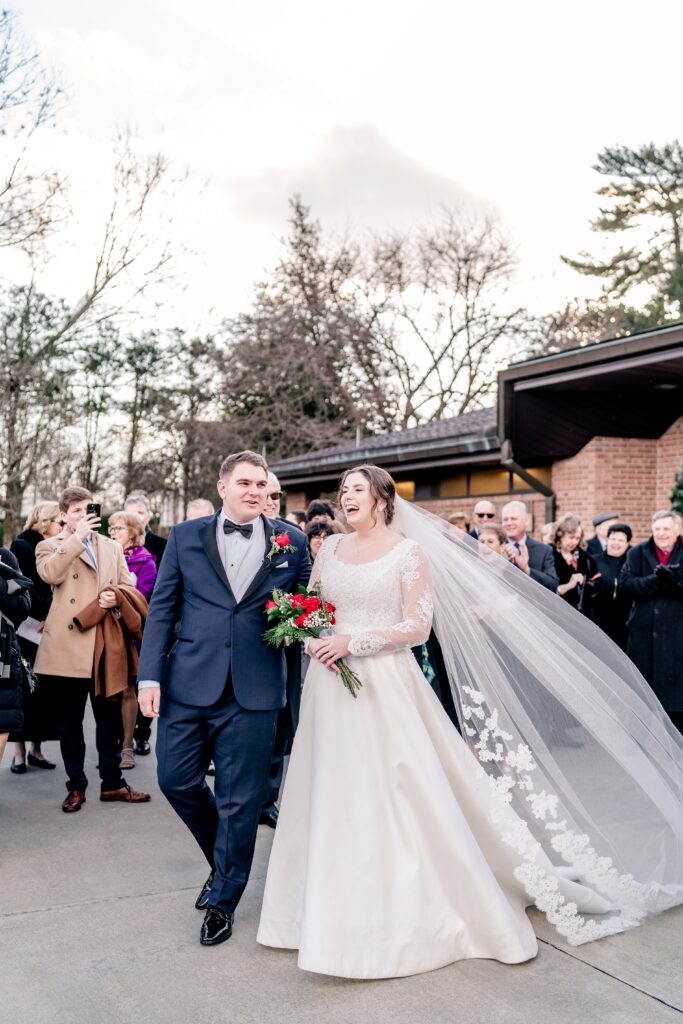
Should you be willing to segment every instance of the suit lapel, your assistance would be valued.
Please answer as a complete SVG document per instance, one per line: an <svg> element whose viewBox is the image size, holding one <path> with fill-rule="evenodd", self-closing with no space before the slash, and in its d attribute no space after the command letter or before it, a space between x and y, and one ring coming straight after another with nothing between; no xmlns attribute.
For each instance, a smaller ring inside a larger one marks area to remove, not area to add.
<svg viewBox="0 0 683 1024"><path fill-rule="evenodd" d="M212 566L234 600L234 595L229 583L219 552L216 537L216 528L219 512L208 521L199 531L200 538L206 554Z"/></svg>
<svg viewBox="0 0 683 1024"><path fill-rule="evenodd" d="M272 562L268 559L271 543L271 537L273 533L277 533L277 524L262 514L261 517L264 525L265 541L265 545L262 563L241 599L239 603L243 602L253 593L259 588L272 569Z"/></svg>

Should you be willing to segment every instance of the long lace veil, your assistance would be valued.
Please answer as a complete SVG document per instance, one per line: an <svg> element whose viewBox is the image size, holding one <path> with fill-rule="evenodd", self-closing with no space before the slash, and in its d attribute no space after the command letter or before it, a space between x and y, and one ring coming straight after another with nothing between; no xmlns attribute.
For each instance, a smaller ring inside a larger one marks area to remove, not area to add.
<svg viewBox="0 0 683 1024"><path fill-rule="evenodd" d="M520 853L516 874L532 900L570 944L580 944L639 924L646 916L683 902L683 741L635 665L591 621L507 561L428 512L397 497L394 527L421 546L429 561L433 578L434 629L441 647L465 739L476 756L496 798L491 804L504 842ZM602 894L614 909L610 914L587 918L562 897L556 875L544 868L540 849L567 874Z"/></svg>

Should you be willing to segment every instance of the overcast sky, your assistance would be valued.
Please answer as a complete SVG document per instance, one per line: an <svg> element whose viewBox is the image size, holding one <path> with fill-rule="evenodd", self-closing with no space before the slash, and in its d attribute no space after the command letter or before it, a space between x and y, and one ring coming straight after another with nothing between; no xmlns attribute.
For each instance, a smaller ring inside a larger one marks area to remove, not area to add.
<svg viewBox="0 0 683 1024"><path fill-rule="evenodd" d="M24 0L23 27L67 90L69 100L60 118L60 135L43 143L71 174L80 231L45 275L45 284L71 298L80 287L102 195L106 144L120 124L130 124L148 149L162 151L190 172L175 237L198 254L181 262L185 290L169 293L166 313L197 327L244 307L253 282L273 263L286 220L288 196L298 190L326 228L360 234L370 228L407 228L434 220L441 204L482 201L499 212L521 259L515 293L535 313L557 308L568 298L597 292L596 286L562 265L559 256L599 247L587 224L597 209L594 191L600 180L590 167L604 145L670 141L681 134L680 40L683 16L677 0L540 2L356 2L188 0Z"/></svg>

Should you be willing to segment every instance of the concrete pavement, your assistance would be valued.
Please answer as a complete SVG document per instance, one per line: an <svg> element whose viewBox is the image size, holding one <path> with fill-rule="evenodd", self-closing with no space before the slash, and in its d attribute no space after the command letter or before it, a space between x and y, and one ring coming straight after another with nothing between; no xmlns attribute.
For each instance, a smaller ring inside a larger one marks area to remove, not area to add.
<svg viewBox="0 0 683 1024"><path fill-rule="evenodd" d="M357 982L308 974L297 969L295 953L264 949L254 942L272 832L261 826L251 881L237 913L233 938L221 947L206 949L197 942L202 916L192 905L206 874L206 865L193 841L156 788L153 756L142 759L127 777L133 786L153 792L151 804L138 806L99 804L92 726L89 721L90 799L78 815L64 815L58 807L65 793L57 743L46 744L45 753L59 764L54 773L32 769L23 777L9 773L10 749L0 767L0 1024L190 1024L309 1024L451 1024L467 1024L598 1021L602 1024L671 1024L683 1021L683 908L673 911L632 932L578 948L565 947L539 913L532 916L540 941L539 955L532 963L511 967L487 961L465 961L426 975L387 981Z"/></svg>

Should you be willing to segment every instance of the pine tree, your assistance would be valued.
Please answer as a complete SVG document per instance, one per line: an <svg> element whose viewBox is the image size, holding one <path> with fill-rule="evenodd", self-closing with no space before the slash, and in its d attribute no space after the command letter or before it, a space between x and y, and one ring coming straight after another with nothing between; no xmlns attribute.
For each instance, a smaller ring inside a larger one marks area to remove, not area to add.
<svg viewBox="0 0 683 1024"><path fill-rule="evenodd" d="M645 310L653 322L660 323L667 319L683 317L683 147L677 139L659 147L652 143L633 149L626 146L607 147L598 157L593 169L610 180L596 191L604 202L591 226L598 233L624 235L633 240L631 246L621 247L610 260L595 259L585 252L577 259L562 257L563 261L582 274L603 278L605 292L615 303L624 298L633 287L644 284L651 289L651 299Z"/></svg>
<svg viewBox="0 0 683 1024"><path fill-rule="evenodd" d="M683 515L683 465L681 465L676 477L670 500L672 509Z"/></svg>

